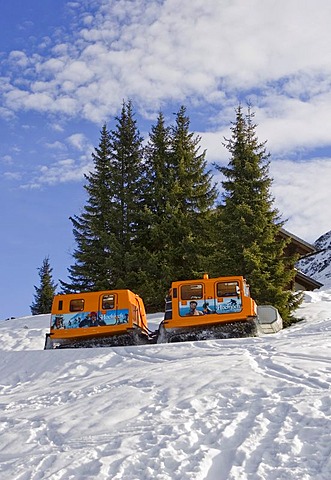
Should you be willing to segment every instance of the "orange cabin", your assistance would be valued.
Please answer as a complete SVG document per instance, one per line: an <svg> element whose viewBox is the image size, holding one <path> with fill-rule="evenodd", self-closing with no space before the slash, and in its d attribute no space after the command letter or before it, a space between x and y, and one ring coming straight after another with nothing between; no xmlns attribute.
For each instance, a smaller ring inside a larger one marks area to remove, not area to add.
<svg viewBox="0 0 331 480"><path fill-rule="evenodd" d="M179 281L173 282L166 303L166 309L164 321L164 328L185 328L199 325L199 326L228 323L240 321L241 322L254 319L257 315L257 307L255 302L250 296L249 287L242 276L238 276L211 278L210 279L206 273L202 279Z"/></svg>
<svg viewBox="0 0 331 480"><path fill-rule="evenodd" d="M56 295L53 300L51 315L50 334L51 340L74 340L113 336L128 333L134 329L138 330L147 335L147 322L145 308L141 298L130 290L113 290L105 291Z"/></svg>

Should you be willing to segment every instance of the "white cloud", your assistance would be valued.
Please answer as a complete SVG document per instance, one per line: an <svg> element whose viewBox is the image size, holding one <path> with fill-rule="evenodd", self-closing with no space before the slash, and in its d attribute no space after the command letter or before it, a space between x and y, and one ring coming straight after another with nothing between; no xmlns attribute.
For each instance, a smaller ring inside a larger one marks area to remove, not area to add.
<svg viewBox="0 0 331 480"><path fill-rule="evenodd" d="M93 164L90 158L86 155L82 155L76 160L69 158L61 159L49 165L43 165L39 166L37 175L30 181L22 186L22 188L29 189L38 189L44 186L50 186L70 182L77 182L83 180L84 174L88 174L93 168Z"/></svg>
<svg viewBox="0 0 331 480"><path fill-rule="evenodd" d="M73 134L67 138L68 143L72 146L78 150L83 150L85 149L87 144L87 140L85 136L84 135L80 133L75 133L77 134Z"/></svg>
<svg viewBox="0 0 331 480"><path fill-rule="evenodd" d="M21 51L11 51L8 57L9 62L13 64L14 66L25 67L29 64L29 59L25 53Z"/></svg>
<svg viewBox="0 0 331 480"><path fill-rule="evenodd" d="M13 119L15 116L11 109L7 108L0 107L0 117L6 120L13 120Z"/></svg>
<svg viewBox="0 0 331 480"><path fill-rule="evenodd" d="M229 137L229 128L222 130L214 132L200 132L199 135L201 138L200 144L203 150L206 150L206 159L209 164L216 162L218 164L228 163L227 162L229 158L229 153L226 149L222 144L224 141L224 137Z"/></svg>
<svg viewBox="0 0 331 480"><path fill-rule="evenodd" d="M316 158L308 161L295 162L290 160L279 160L271 162L270 174L274 179L272 191L275 198L275 204L282 214L284 219L289 219L286 228L295 234L311 242L315 241L317 237L329 231L331 224L331 211L329 207L330 201L329 197L331 176L331 158L321 159Z"/></svg>
<svg viewBox="0 0 331 480"><path fill-rule="evenodd" d="M46 143L47 148L48 148L52 150L58 150L60 151L65 149L65 145L61 142L59 141L55 141L51 143Z"/></svg>
<svg viewBox="0 0 331 480"><path fill-rule="evenodd" d="M44 162L36 167L34 175L27 181L20 188L31 189L39 189L48 186L52 186L69 182L81 182L86 174L93 170L94 166L91 154L93 147L85 135L81 133L76 133L66 137L63 141L56 140L52 143L46 143L46 146L49 150L54 152L50 158L45 158ZM78 156L77 151L80 151Z"/></svg>
<svg viewBox="0 0 331 480"><path fill-rule="evenodd" d="M85 61L73 61L64 69L59 73L58 80L61 81L67 81L75 83L77 85L85 84L87 82L91 81L93 77L93 73L88 66Z"/></svg>
<svg viewBox="0 0 331 480"><path fill-rule="evenodd" d="M296 98L289 98L282 96L270 94L264 108L258 107L256 110L256 118L259 125L259 132L262 138L268 140L268 148L275 153L298 148L310 148L319 147L331 144L330 127L330 115L331 89L330 91L313 96L307 100Z"/></svg>
<svg viewBox="0 0 331 480"><path fill-rule="evenodd" d="M52 122L50 126L51 129L57 132L63 132L64 130L64 128L60 123Z"/></svg>
<svg viewBox="0 0 331 480"><path fill-rule="evenodd" d="M8 179L9 180L16 180L16 181L21 179L22 177L21 173L19 172L4 172L3 174L4 178Z"/></svg>
<svg viewBox="0 0 331 480"><path fill-rule="evenodd" d="M298 0L259 1L193 0L154 2L143 0L128 2L124 0L105 0L87 5L89 9L93 4L94 12L81 10L81 27L71 41L62 41L52 46L50 58L34 54L29 58L22 52L12 52L10 56L34 65L35 75L29 75L29 88L21 88L14 84L4 97L5 105L15 110L24 109L63 113L69 116L82 116L100 124L105 118L117 111L123 98L132 98L143 111L157 110L169 100L187 104L199 97L205 102L218 103L221 109L231 99L233 105L238 102L238 96L257 93L258 105L268 127L272 128L276 117L283 143L293 140L283 135L291 112L285 109L286 103L300 115L301 106L294 104L306 94L307 113L316 113L316 125L324 110L323 106L328 100L330 71L329 48L331 37L328 20L331 14L331 4L325 0L319 2L319 9L315 3ZM300 127L300 121L293 118L293 128ZM327 142L331 139L330 133L325 135ZM313 131L312 142L317 133Z"/></svg>
<svg viewBox="0 0 331 480"><path fill-rule="evenodd" d="M62 71L65 67L65 60L60 58L51 58L47 60L46 60L41 63L36 65L36 69L38 73L44 73L50 76ZM37 82L34 83L34 88L37 88L35 87L37 83Z"/></svg>
<svg viewBox="0 0 331 480"><path fill-rule="evenodd" d="M3 163L9 165L13 163L13 159L12 156L7 154L7 155L2 156L1 161Z"/></svg>
<svg viewBox="0 0 331 480"><path fill-rule="evenodd" d="M255 96L248 98L252 105L252 110L255 114L255 120L257 124L257 134L260 141L267 141L267 149L274 156L285 155L295 151L302 151L331 145L330 113L331 95L331 84L330 91L311 97L308 101L298 98L290 98L278 95L270 88L268 96L262 100ZM208 151L208 159L212 161L226 159L222 145L224 137L228 138L230 134L230 124L235 119L234 107L221 109L221 114L214 119L213 130L206 128L206 132L200 132L204 146Z"/></svg>

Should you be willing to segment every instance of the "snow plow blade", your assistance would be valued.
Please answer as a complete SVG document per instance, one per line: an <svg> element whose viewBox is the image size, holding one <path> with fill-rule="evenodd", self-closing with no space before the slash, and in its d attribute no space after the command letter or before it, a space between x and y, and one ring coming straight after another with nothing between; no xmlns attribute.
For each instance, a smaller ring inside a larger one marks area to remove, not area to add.
<svg viewBox="0 0 331 480"><path fill-rule="evenodd" d="M266 334L276 333L283 328L283 321L277 309L271 305L262 305L257 307L258 317L258 321L263 333Z"/></svg>

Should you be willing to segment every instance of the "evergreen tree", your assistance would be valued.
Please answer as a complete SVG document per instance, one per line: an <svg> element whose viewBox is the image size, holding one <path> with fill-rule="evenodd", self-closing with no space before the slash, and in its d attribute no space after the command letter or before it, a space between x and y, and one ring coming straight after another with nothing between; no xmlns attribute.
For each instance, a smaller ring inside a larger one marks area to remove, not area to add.
<svg viewBox="0 0 331 480"><path fill-rule="evenodd" d="M170 151L170 128L165 126L164 114L159 113L156 124L152 126L145 152L145 167L146 179L148 187L145 191L143 215L143 227L140 232L138 257L140 262L139 284L138 288L139 292L144 299L145 304L149 310L157 310L164 307L164 299L171 282L171 271L165 257L165 251L169 248L168 231L168 221L172 214L172 207L169 200L169 193L171 189L173 173Z"/></svg>
<svg viewBox="0 0 331 480"><path fill-rule="evenodd" d="M109 132L104 124L101 134L100 143L93 156L95 170L85 177L87 182L85 186L88 195L88 199L82 214L71 218L73 225L73 232L77 246L73 254L76 263L68 269L70 282L61 282L64 292L100 290L119 288L133 288L137 272L136 259L134 254L140 222L144 184L142 159L143 155L142 141L134 119L131 101L122 105L121 115L116 118L117 122L115 130Z"/></svg>
<svg viewBox="0 0 331 480"><path fill-rule="evenodd" d="M157 123L152 129L146 152L146 162L149 167L149 193L146 198L146 204L150 215L148 250L147 258L146 283L149 280L153 286L149 295L145 293L144 299L148 297L148 302L152 302L153 308L160 308L163 304L165 294L172 280L200 277L205 268L205 259L208 254L209 232L211 209L216 198L216 188L212 184L212 175L206 168L205 152L200 153L200 138L189 130L190 123L185 107L181 107L176 116L175 125L169 128L165 128L163 114L159 115ZM151 298L154 291L154 299Z"/></svg>
<svg viewBox="0 0 331 480"><path fill-rule="evenodd" d="M186 113L186 108L182 105L176 116L176 121L171 132L171 160L173 172L172 183L169 199L172 214L168 226L172 249L168 250L169 261L172 266L172 279L183 279L200 277L205 270L207 258L210 252L210 233L212 209L217 195L216 187L212 183L212 176L211 171L207 170L206 151L200 152L200 142L201 138L190 131L190 121Z"/></svg>
<svg viewBox="0 0 331 480"><path fill-rule="evenodd" d="M145 196L145 202L149 209L150 214L155 215L156 219L161 218L167 212L169 200L169 192L171 189L173 174L171 159L171 145L170 128L165 126L165 121L163 113L161 111L158 116L156 124L152 126L148 143L145 149L146 172L149 186ZM157 239L162 241L162 238Z"/></svg>
<svg viewBox="0 0 331 480"><path fill-rule="evenodd" d="M129 288L134 290L138 282L140 266L139 258L141 231L145 227L143 223L143 213L145 192L147 188L143 158L143 140L138 129L134 115L131 101L123 104L121 114L117 119L116 129L112 131L110 136L111 148L111 170L112 174L110 179L111 207L108 212L108 222L112 226L111 239L111 254L109 258L109 262L113 277L113 283L116 288Z"/></svg>
<svg viewBox="0 0 331 480"><path fill-rule="evenodd" d="M94 165L94 171L85 176L86 182L84 186L88 196L87 202L81 215L76 215L70 218L73 225L73 234L77 245L73 253L75 264L68 268L70 282L61 281L62 288L65 293L80 291L103 290L111 287L112 281L112 274L106 261L110 253L110 226L108 222L108 212L111 206L110 195L110 177L111 173L110 164L111 148L109 134L106 125L102 126L99 145L92 154Z"/></svg>
<svg viewBox="0 0 331 480"><path fill-rule="evenodd" d="M227 167L217 167L226 179L222 183L224 189L223 204L219 207L215 217L218 221L218 236L216 252L214 259L213 273L217 275L244 275L251 286L252 295L258 304L271 304L278 308L286 323L290 317L290 313L296 304L296 297L289 289L289 285L295 274L293 258L285 258L284 251L287 241L279 236L279 229L283 224L280 220L279 212L273 205L274 201L270 193L272 180L269 176L269 158L270 154L266 152L265 142L259 143L256 133L256 125L253 121L253 114L249 106L247 115L243 114L241 106L236 109L236 121L231 125L232 137L224 144L232 156Z"/></svg>
<svg viewBox="0 0 331 480"><path fill-rule="evenodd" d="M52 305L53 299L57 286L53 281L52 276L52 269L50 266L49 257L45 257L42 266L38 268L40 280L40 287L34 286L35 290L34 301L30 307L32 315L45 314L50 313Z"/></svg>

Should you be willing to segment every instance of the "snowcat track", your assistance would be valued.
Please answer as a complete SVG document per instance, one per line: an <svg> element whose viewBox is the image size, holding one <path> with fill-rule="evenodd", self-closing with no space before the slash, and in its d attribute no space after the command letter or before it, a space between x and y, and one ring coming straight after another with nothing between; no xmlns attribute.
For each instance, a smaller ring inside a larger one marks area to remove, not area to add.
<svg viewBox="0 0 331 480"><path fill-rule="evenodd" d="M204 326L181 328L174 328L168 329L161 325L160 328L159 335L157 343L170 343L205 340L252 337L260 336L261 330L256 320L251 320L234 322L230 323Z"/></svg>
<svg viewBox="0 0 331 480"><path fill-rule="evenodd" d="M140 345L144 345L150 343L146 335L135 332L133 333L129 333L118 335L85 339L56 340L52 340L49 335L46 337L44 350L52 349L63 349L86 348L111 347L129 346Z"/></svg>

